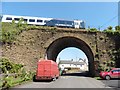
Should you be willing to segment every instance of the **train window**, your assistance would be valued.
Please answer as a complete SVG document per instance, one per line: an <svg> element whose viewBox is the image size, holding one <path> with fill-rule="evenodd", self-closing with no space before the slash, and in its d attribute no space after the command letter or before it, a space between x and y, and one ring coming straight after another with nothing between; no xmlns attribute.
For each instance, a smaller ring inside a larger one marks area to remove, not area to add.
<svg viewBox="0 0 120 90"><path fill-rule="evenodd" d="M12 20L12 18L11 17L7 17L6 20Z"/></svg>
<svg viewBox="0 0 120 90"><path fill-rule="evenodd" d="M21 19L19 18L14 18L15 21L19 21Z"/></svg>
<svg viewBox="0 0 120 90"><path fill-rule="evenodd" d="M27 22L27 19L22 19L26 22Z"/></svg>
<svg viewBox="0 0 120 90"><path fill-rule="evenodd" d="M44 20L37 20L37 22L42 22Z"/></svg>
<svg viewBox="0 0 120 90"><path fill-rule="evenodd" d="M29 19L29 22L35 22L35 19Z"/></svg>
<svg viewBox="0 0 120 90"><path fill-rule="evenodd" d="M65 24L65 21L59 21L60 24Z"/></svg>
<svg viewBox="0 0 120 90"><path fill-rule="evenodd" d="M73 25L72 21L67 21L66 24Z"/></svg>
<svg viewBox="0 0 120 90"><path fill-rule="evenodd" d="M75 24L75 25L79 25L76 21Z"/></svg>
<svg viewBox="0 0 120 90"><path fill-rule="evenodd" d="M45 20L44 23L48 22L48 20Z"/></svg>
<svg viewBox="0 0 120 90"><path fill-rule="evenodd" d="M58 20L50 20L50 22L54 23L58 23Z"/></svg>

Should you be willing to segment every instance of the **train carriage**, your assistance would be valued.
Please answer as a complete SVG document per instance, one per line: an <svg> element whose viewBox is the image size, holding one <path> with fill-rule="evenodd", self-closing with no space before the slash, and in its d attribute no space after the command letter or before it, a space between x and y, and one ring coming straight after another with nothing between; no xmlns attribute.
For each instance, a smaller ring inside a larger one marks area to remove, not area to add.
<svg viewBox="0 0 120 90"><path fill-rule="evenodd" d="M46 23L46 26L54 26L61 27L74 28L74 21L63 20L53 19L49 21Z"/></svg>

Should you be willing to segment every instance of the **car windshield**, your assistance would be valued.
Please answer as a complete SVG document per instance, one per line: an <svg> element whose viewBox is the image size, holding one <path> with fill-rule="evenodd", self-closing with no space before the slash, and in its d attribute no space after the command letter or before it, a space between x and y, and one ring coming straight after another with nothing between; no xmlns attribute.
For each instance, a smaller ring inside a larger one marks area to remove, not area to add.
<svg viewBox="0 0 120 90"><path fill-rule="evenodd" d="M108 68L110 69L107 69L104 71L109 72L113 69Z"/></svg>

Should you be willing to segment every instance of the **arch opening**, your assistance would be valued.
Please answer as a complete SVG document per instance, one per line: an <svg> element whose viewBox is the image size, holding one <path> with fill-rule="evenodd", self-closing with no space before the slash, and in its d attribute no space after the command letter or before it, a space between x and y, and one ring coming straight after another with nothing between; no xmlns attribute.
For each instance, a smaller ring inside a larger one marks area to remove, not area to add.
<svg viewBox="0 0 120 90"><path fill-rule="evenodd" d="M89 63L88 65L88 59L84 52L79 49L75 47L70 47L63 49L58 55L56 61L56 63L60 66L58 67L62 69L60 70L64 70L65 73L63 74L65 75L68 76L66 75L70 76L72 75L73 76L86 76L88 71L88 67Z"/></svg>
<svg viewBox="0 0 120 90"><path fill-rule="evenodd" d="M83 51L87 57L88 59L89 68L88 66L89 74L90 76L94 76L95 75L94 62L94 57L92 52L90 48L83 40L73 37L63 37L61 38L60 38L52 42L49 46L46 51L47 59L50 59L56 61L58 54L64 49L70 47L74 47L79 49Z"/></svg>

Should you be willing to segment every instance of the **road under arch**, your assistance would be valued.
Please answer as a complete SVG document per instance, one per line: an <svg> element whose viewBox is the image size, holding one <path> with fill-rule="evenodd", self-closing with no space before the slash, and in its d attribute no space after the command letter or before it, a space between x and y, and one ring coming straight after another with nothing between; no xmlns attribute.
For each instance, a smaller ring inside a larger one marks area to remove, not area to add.
<svg viewBox="0 0 120 90"><path fill-rule="evenodd" d="M89 74L90 76L94 76L95 72L94 65L94 57L92 51L88 45L82 40L74 37L63 37L61 38L60 38L52 42L47 49L46 53L47 55L47 59L51 59L55 61L56 61L58 54L64 49L70 47L75 47L82 50L86 55L88 59L89 68L88 66L89 70Z"/></svg>

